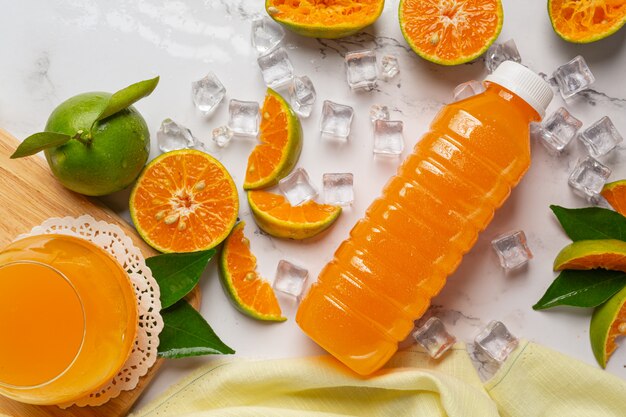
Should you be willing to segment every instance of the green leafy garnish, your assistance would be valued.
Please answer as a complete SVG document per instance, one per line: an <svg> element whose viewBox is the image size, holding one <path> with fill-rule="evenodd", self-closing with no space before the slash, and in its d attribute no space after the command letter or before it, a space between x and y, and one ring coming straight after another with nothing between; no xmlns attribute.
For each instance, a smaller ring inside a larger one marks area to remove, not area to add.
<svg viewBox="0 0 626 417"><path fill-rule="evenodd" d="M235 351L222 342L209 325L199 313L184 300L181 300L173 306L161 312L164 322L164 328L160 335L160 343L158 349L158 356L166 358L177 358L213 354L233 354Z"/></svg>
<svg viewBox="0 0 626 417"><path fill-rule="evenodd" d="M561 305L565 305L577 307L595 307L602 304L619 291L626 285L626 273L619 271L612 271L601 269L594 269L590 270L563 270L553 282L539 301L533 307L534 310L541 310Z"/></svg>
<svg viewBox="0 0 626 417"><path fill-rule="evenodd" d="M14 159L32 155L37 153L45 149L62 145L73 138L69 135L51 132L39 132L27 137L9 158Z"/></svg>
<svg viewBox="0 0 626 417"><path fill-rule="evenodd" d="M151 270L155 279L158 283L161 291L160 298L163 309L170 307L191 292L198 282L209 261L215 255L215 249L205 251L188 253L175 253L159 255L146 259L146 264Z"/></svg>
<svg viewBox="0 0 626 417"><path fill-rule="evenodd" d="M107 105L94 121L94 124L99 121L111 116L116 113L127 108L139 100L151 94L159 83L159 76L155 77L155 78L138 82L118 91L111 96Z"/></svg>
<svg viewBox="0 0 626 417"><path fill-rule="evenodd" d="M550 206L566 233L573 241L603 239L615 239L626 241L626 218L617 212L607 209L595 207L576 209L569 209L554 205Z"/></svg>

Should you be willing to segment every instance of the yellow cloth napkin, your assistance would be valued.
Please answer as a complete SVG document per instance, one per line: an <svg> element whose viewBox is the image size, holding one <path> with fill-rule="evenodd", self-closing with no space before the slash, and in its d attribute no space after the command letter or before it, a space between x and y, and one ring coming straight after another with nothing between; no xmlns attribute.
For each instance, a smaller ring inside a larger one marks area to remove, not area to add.
<svg viewBox="0 0 626 417"><path fill-rule="evenodd" d="M356 376L330 357L257 361L233 360L214 363L195 372L131 417L214 417L218 416L311 417L327 416L442 417L626 417L626 382L601 370L536 344L521 340L519 346L492 379L483 387L463 345L459 343L439 361L431 360L424 351L416 347L396 354L384 369L367 378Z"/></svg>

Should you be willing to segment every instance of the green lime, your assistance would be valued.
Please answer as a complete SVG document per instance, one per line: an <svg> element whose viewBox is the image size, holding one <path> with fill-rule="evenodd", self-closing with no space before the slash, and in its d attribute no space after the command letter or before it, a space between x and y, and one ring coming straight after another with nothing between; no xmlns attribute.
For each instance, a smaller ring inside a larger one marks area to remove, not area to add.
<svg viewBox="0 0 626 417"><path fill-rule="evenodd" d="M45 131L67 134L74 137L78 134L81 140L73 139L63 145L45 150L45 155L52 172L64 186L78 193L93 196L106 195L129 186L139 175L147 160L149 154L150 138L148 128L145 121L139 112L131 106L97 123L92 127L92 123L106 106L111 94L103 92L91 92L75 96L63 102L52 112L45 127Z"/></svg>

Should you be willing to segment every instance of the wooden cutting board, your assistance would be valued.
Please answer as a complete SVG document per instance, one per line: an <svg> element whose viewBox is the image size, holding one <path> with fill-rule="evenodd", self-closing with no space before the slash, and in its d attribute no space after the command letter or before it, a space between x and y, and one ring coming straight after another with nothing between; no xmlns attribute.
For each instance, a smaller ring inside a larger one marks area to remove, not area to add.
<svg viewBox="0 0 626 417"><path fill-rule="evenodd" d="M78 216L88 214L99 220L119 225L146 257L154 256L157 252L150 247L139 237L134 228L109 209L93 200L67 190L53 177L45 161L37 156L12 160L8 157L13 153L19 142L5 131L0 128L0 250L20 234L27 232L50 217ZM118 417L127 415L132 406L157 372L162 360L158 360L148 373L140 379L138 386L132 391L123 392L116 398L99 407L73 407L63 410L55 406L37 406L22 404L0 396L0 415L5 414L14 417ZM188 301L197 308L200 301L200 292L196 290Z"/></svg>

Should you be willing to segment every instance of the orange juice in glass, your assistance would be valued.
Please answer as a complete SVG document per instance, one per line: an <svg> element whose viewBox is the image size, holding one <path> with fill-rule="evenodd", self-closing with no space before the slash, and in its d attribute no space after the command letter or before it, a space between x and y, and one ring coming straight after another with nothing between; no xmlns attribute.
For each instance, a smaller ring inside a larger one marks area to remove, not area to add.
<svg viewBox="0 0 626 417"><path fill-rule="evenodd" d="M138 324L137 302L131 283L125 271L106 251L83 239L61 235L40 235L25 238L12 243L0 252L0 382L0 394L25 403L52 405L72 401L91 393L110 381L119 371L131 352Z"/></svg>

